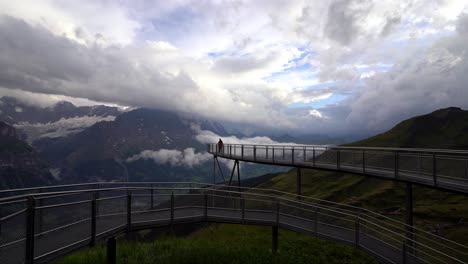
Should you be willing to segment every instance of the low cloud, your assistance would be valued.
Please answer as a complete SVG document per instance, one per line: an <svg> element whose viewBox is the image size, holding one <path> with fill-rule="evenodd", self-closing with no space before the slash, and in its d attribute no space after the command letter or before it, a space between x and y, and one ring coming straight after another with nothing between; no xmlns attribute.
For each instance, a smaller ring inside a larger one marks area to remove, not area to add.
<svg viewBox="0 0 468 264"><path fill-rule="evenodd" d="M142 151L141 153L133 156L127 159L127 162L133 162L141 159L146 160L153 160L155 163L163 165L180 166L192 167L204 163L212 158L211 154L198 152L197 154L193 148L187 148L182 151L174 149L147 150Z"/></svg>
<svg viewBox="0 0 468 264"><path fill-rule="evenodd" d="M114 121L116 117L114 116L100 117L102 116L82 116L84 117L62 118L56 122L42 123L35 123L23 122L14 125L16 129L21 129L27 136L27 140L30 144L37 139L42 138L52 138L63 137L83 131L84 129L102 121Z"/></svg>
<svg viewBox="0 0 468 264"><path fill-rule="evenodd" d="M263 144L267 145L280 144L286 144L291 145L296 143L290 143L278 142L273 140L269 137L265 136L247 137L238 138L237 136L231 136L223 137L211 131L205 130L200 129L200 127L192 124L192 129L196 134L195 139L199 142L205 144L216 143L221 137L224 142L230 144Z"/></svg>

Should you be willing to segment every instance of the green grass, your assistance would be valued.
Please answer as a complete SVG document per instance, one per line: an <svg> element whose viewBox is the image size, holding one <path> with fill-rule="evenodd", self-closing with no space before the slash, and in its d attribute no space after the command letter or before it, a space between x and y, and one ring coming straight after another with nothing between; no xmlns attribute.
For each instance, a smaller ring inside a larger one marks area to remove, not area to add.
<svg viewBox="0 0 468 264"><path fill-rule="evenodd" d="M405 185L397 182L368 177L315 170L302 169L302 193L306 196L363 207L389 216L401 222L405 222ZM414 208L415 226L434 233L465 245L468 245L468 196L458 195L429 188L414 186ZM296 189L296 169L277 176L256 186L256 187L274 189L293 193Z"/></svg>
<svg viewBox="0 0 468 264"><path fill-rule="evenodd" d="M188 263L220 264L225 263L253 263L257 264L268 263L289 263L293 264L304 263L378 263L373 258L351 247L332 242L317 239L313 237L279 229L279 246L277 255L273 256L271 250L271 227L248 226L223 224L221 225L212 225L198 230L184 238L177 238L170 236L158 238L152 242L138 243L121 240L117 241L117 257L118 263L132 264L161 263L181 264ZM106 263L106 248L102 244L92 249L82 251L64 258L56 262L57 264L92 263Z"/></svg>

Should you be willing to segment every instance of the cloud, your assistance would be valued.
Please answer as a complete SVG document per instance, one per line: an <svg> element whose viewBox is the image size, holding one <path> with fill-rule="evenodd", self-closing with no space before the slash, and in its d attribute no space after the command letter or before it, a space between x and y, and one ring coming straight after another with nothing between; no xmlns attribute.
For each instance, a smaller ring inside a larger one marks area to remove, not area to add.
<svg viewBox="0 0 468 264"><path fill-rule="evenodd" d="M434 45L421 55L408 54L408 58L401 59L390 72L376 74L365 83L363 89L350 105L351 112L347 119L348 122L372 131L380 131L388 128L402 120L417 115L425 114L439 108L454 106L468 108L468 91L467 87L468 79L466 72L468 72L468 32L466 28L468 24L468 13L459 18L457 26L457 34L439 39Z"/></svg>
<svg viewBox="0 0 468 264"><path fill-rule="evenodd" d="M36 95L105 102L135 107L148 107L192 113L206 118L244 124L250 127L317 133L346 133L357 128L369 131L382 129L403 116L427 111L429 107L419 102L414 95L425 97L418 83L412 88L410 72L424 78L426 74L417 73L416 61L423 61L423 56L435 71L436 63L430 60L446 60L455 53L452 63L465 55L448 49L448 44L437 44L438 40L464 31L460 13L467 10L467 1L349 1L339 0L310 3L302 0L280 1L145 1L98 1L82 0L79 4L62 1L45 0L40 3L26 3L0 0L0 39L0 65L0 87L32 98ZM438 88L428 94L439 101L433 107L460 103L458 84L441 76ZM319 118L309 113L315 109L328 118ZM378 69L380 64L395 65L390 69ZM358 65L373 65L363 72ZM460 69L463 60L449 69ZM418 102L409 108L409 97ZM385 95L385 103L374 98ZM329 89L320 88L330 83L335 84ZM304 104L300 108L293 104Z"/></svg>
<svg viewBox="0 0 468 264"><path fill-rule="evenodd" d="M154 151L152 150L145 150L138 154L131 157L127 159L127 162L133 162L141 159L146 160L153 160L155 163L163 165L180 166L192 167L203 163L211 159L213 157L207 153L196 153L193 148L187 148L182 151L174 149L162 149Z"/></svg>
<svg viewBox="0 0 468 264"><path fill-rule="evenodd" d="M34 123L22 122L18 124L14 124L15 128L20 129L26 133L28 142L31 143L37 139L42 138L52 138L63 137L83 131L84 129L93 125L96 123L104 121L114 121L116 117L114 116L108 116L104 117L98 116L82 116L84 117L62 118L56 122L42 123Z"/></svg>
<svg viewBox="0 0 468 264"><path fill-rule="evenodd" d="M223 142L230 144L264 144L268 145L279 144L283 144L294 145L295 143L278 142L273 140L269 137L265 136L247 137L238 138L237 136L233 136L223 137L213 132L208 130L204 130L200 129L200 127L196 125L192 125L191 128L196 134L195 139L199 142L205 144L212 144L218 142L219 139L222 138Z"/></svg>

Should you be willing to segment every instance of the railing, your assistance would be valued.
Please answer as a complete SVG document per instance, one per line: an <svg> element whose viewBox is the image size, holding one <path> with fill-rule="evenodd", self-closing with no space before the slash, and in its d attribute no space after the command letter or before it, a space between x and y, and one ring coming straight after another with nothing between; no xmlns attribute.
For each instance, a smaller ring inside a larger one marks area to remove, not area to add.
<svg viewBox="0 0 468 264"><path fill-rule="evenodd" d="M357 174L361 174L400 181L410 182L446 190L468 194L468 151L464 150L413 149L403 148L346 147L326 146L291 145L253 145L225 144L221 150L216 144L208 144L208 152L215 155L226 158L261 163L339 171Z"/></svg>
<svg viewBox="0 0 468 264"><path fill-rule="evenodd" d="M79 248L94 245L100 240L125 232L189 222L217 222L276 226L352 245L363 250L385 262L393 263L465 263L468 259L468 247L415 228L409 237L405 225L382 215L360 208L302 196L297 200L297 195L273 190L254 188L243 188L219 185L192 183L101 183L69 185L2 191L3 195L7 194L11 197L0 198L0 207L2 214L0 218L0 258L3 263L46 263Z"/></svg>

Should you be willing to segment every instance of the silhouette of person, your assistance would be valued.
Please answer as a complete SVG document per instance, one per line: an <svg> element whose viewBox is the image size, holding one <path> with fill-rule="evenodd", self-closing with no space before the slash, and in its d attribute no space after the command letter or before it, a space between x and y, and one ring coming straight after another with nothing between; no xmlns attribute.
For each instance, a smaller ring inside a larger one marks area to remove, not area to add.
<svg viewBox="0 0 468 264"><path fill-rule="evenodd" d="M220 139L219 138L218 145L218 152L223 152L223 147L224 145L222 140Z"/></svg>

